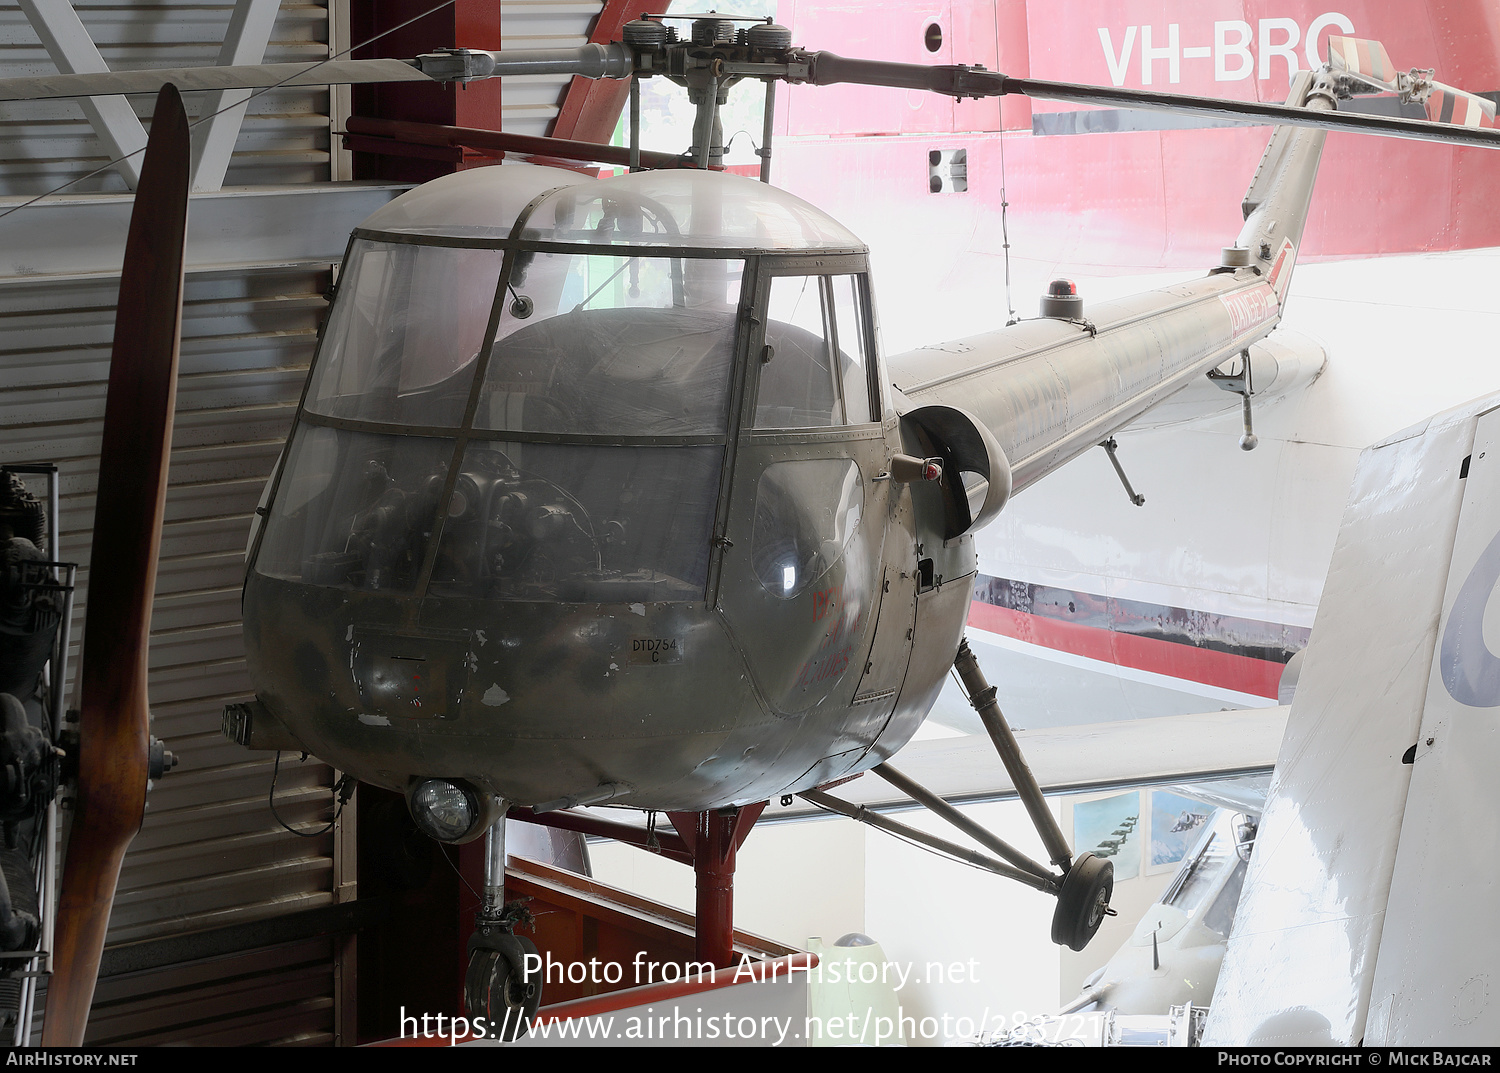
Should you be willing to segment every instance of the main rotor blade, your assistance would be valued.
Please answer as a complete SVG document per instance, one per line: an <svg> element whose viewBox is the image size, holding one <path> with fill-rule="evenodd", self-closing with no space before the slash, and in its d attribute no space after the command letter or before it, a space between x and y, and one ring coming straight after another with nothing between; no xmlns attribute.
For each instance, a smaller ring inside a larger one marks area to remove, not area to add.
<svg viewBox="0 0 1500 1073"><path fill-rule="evenodd" d="M1129 89L1087 86L1030 79L1005 78L1005 91L1025 94L1035 98L1077 103L1160 111L1253 124L1270 123L1500 149L1500 130L1459 126L1421 120L1349 112L1311 111L1279 104L1227 100Z"/></svg>
<svg viewBox="0 0 1500 1073"><path fill-rule="evenodd" d="M1489 100L1434 80L1431 84L1431 91L1423 104L1429 120L1438 123L1449 123L1472 128L1479 127L1494 127L1496 123L1496 104Z"/></svg>
<svg viewBox="0 0 1500 1073"><path fill-rule="evenodd" d="M957 97L983 97L1015 94L1070 103L1169 112L1238 123L1291 125L1500 149L1500 130L1454 126L1415 119L1326 111L1315 112L1279 104L1220 99L1126 88L1116 88L1006 76L999 72L958 65L938 66L845 58L829 52L803 52L796 58L807 65L806 81L818 85L847 83L927 90Z"/></svg>
<svg viewBox="0 0 1500 1073"><path fill-rule="evenodd" d="M80 683L81 703L77 798L63 872L43 1037L45 1046L77 1046L82 1043L122 859L142 820L148 776L147 652L172 429L180 330L190 150L186 116L177 90L168 84L159 91L131 219L117 307L90 558L88 603Z"/></svg>
<svg viewBox="0 0 1500 1073"><path fill-rule="evenodd" d="M737 76L783 79L820 85L846 83L925 90L963 98L1018 94L1070 103L1170 112L1244 124L1283 124L1500 149L1500 131L1412 119L1332 111L1313 112L1284 105L1014 77L977 67L873 61L793 48L781 53L779 62L738 62L724 68ZM394 81L464 82L508 75L568 74L592 78L628 78L635 68L634 54L629 46L590 44L571 49L482 51L455 48L411 59L333 60L310 64L269 64L0 79L0 101L153 92L168 78L186 90L218 90ZM1390 61L1365 58L1354 65L1378 67ZM1350 60L1340 52L1334 62L1347 67Z"/></svg>

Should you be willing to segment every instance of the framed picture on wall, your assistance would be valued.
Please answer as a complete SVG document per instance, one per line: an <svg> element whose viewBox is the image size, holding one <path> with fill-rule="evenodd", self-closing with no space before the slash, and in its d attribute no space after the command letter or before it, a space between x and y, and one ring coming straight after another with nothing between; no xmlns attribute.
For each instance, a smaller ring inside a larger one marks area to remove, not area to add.
<svg viewBox="0 0 1500 1073"><path fill-rule="evenodd" d="M1075 853L1092 852L1113 862L1115 881L1133 878L1140 874L1142 833L1140 827L1141 795L1138 790L1096 800L1073 804L1073 845Z"/></svg>
<svg viewBox="0 0 1500 1073"><path fill-rule="evenodd" d="M1167 790L1154 789L1149 792L1149 847L1145 855L1146 873L1162 871L1175 867L1203 833L1204 825L1210 821L1214 812L1214 807L1192 798Z"/></svg>

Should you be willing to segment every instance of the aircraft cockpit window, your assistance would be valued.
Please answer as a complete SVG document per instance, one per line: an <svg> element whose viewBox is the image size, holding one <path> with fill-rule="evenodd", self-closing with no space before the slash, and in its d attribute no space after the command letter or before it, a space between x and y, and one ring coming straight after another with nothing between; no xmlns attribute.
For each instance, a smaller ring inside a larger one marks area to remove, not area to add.
<svg viewBox="0 0 1500 1073"><path fill-rule="evenodd" d="M305 404L309 411L331 417L411 425L456 426L461 423L479 350L490 318L503 259L501 250L442 247L357 240L350 252Z"/></svg>
<svg viewBox="0 0 1500 1073"><path fill-rule="evenodd" d="M866 335L858 285L855 276L777 276L771 282L763 354L754 423L756 429L815 428L873 421L867 372Z"/></svg>
<svg viewBox="0 0 1500 1073"><path fill-rule="evenodd" d="M723 452L720 446L630 447L494 441L469 444L449 504L429 591L434 595L589 603L639 603L701 599L706 585L710 544Z"/></svg>
<svg viewBox="0 0 1500 1073"><path fill-rule="evenodd" d="M255 565L261 574L307 584L408 593L418 581L453 452L453 440L355 432L305 424L296 432Z"/></svg>
<svg viewBox="0 0 1500 1073"><path fill-rule="evenodd" d="M738 176L681 170L649 171L567 187L548 196L529 216L525 237L546 241L637 247L644 245L708 248L799 251L862 249L863 243L843 226L818 209L773 186Z"/></svg>
<svg viewBox="0 0 1500 1073"><path fill-rule="evenodd" d="M725 434L742 262L719 259L531 253L518 255L474 420L475 427L501 431L595 435L704 436Z"/></svg>
<svg viewBox="0 0 1500 1073"><path fill-rule="evenodd" d="M752 565L764 589L785 600L795 597L830 569L843 555L858 532L863 510L863 487L858 466L851 460L817 459L776 463L766 467L758 483L751 552Z"/></svg>
<svg viewBox="0 0 1500 1073"><path fill-rule="evenodd" d="M1163 904L1174 906L1190 916L1197 912L1209 899L1218 894L1235 866L1244 866L1236 850L1235 840L1229 826L1229 815L1223 810L1216 810L1203 835L1189 855L1189 861L1179 872L1161 900Z"/></svg>
<svg viewBox="0 0 1500 1073"><path fill-rule="evenodd" d="M840 358L846 419L849 424L867 423L876 419L872 414L871 399L867 373L868 363L865 306L861 299L856 276L834 276L828 281L833 300L837 347Z"/></svg>

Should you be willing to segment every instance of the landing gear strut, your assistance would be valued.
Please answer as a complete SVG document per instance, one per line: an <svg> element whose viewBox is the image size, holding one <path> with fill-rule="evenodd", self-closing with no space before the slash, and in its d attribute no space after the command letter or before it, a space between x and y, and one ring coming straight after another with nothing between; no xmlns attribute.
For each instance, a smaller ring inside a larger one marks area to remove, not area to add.
<svg viewBox="0 0 1500 1073"><path fill-rule="evenodd" d="M1038 784L996 702L996 689L988 684L966 640L961 641L954 663L972 704L990 736L1050 856L1052 864L1063 870L1051 930L1052 941L1080 952L1094 936L1106 915L1114 915L1108 904L1113 890L1113 863L1086 852L1073 861L1066 839L1047 805Z"/></svg>
<svg viewBox="0 0 1500 1073"><path fill-rule="evenodd" d="M1033 860L978 825L934 793L885 763L873 768L873 772L998 855L1001 860L955 844L814 789L799 795L813 803L1058 897L1051 927L1051 941L1081 952L1096 933L1104 918L1116 914L1108 905L1113 892L1113 866L1109 861L1087 852L1075 859L995 700L996 690L987 683L966 641L962 641L954 665L1048 853L1056 872Z"/></svg>
<svg viewBox="0 0 1500 1073"><path fill-rule="evenodd" d="M513 934L518 915L505 906L505 802L500 801L498 816L487 836L482 904L476 916L476 928L468 943L468 965L465 975L464 1004L471 1023L482 1017L487 1036L508 1041L518 1038L533 1021L540 1006L542 983L537 947L529 939Z"/></svg>

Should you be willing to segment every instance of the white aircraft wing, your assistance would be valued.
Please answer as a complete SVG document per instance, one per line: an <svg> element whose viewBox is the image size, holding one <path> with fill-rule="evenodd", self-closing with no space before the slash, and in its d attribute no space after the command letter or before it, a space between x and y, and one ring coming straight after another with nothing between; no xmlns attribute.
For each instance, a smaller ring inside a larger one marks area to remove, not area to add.
<svg viewBox="0 0 1500 1073"><path fill-rule="evenodd" d="M1015 732L1024 756L1045 793L1079 792L1268 774L1272 768L1290 709L1272 707L1099 723ZM891 759L890 766L952 802L1003 800L1017 794L989 738L983 734L912 742ZM914 805L884 780L868 774L830 790L834 797L879 809ZM817 809L799 799L792 807L769 809L764 820L800 817Z"/></svg>
<svg viewBox="0 0 1500 1073"><path fill-rule="evenodd" d="M1500 957L1500 929L1494 926L1494 894L1500 875L1495 843L1495 771L1500 765L1500 662L1484 641L1485 610L1500 569L1500 394L1430 419L1362 453L1324 589L1203 1042L1209 1045L1494 1044L1500 1035L1500 1004L1489 980Z"/></svg>

